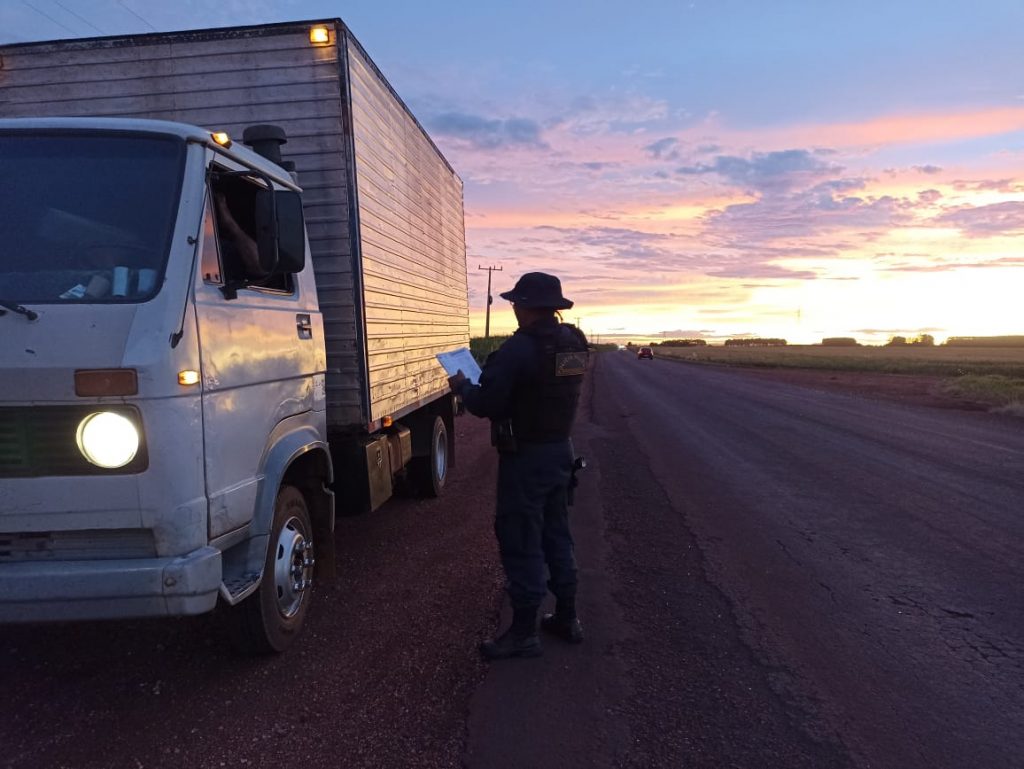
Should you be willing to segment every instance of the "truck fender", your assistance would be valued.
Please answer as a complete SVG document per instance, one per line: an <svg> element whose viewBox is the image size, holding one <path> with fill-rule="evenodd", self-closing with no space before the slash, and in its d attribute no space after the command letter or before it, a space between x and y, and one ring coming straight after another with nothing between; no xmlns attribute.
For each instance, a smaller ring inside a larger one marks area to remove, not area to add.
<svg viewBox="0 0 1024 769"><path fill-rule="evenodd" d="M333 576L334 558L334 495L328 488L333 482L333 469L327 444L313 427L303 426L281 435L265 454L262 477L257 494L254 512L247 539L224 553L226 579L229 574L237 575L245 586L244 590L238 592L228 589L223 594L233 605L257 588L264 565L277 494L283 482L298 486L306 495L314 530L315 556L318 562L317 576L329 578ZM320 469L314 474L309 474L308 469L314 465Z"/></svg>
<svg viewBox="0 0 1024 769"><path fill-rule="evenodd" d="M329 485L333 483L333 468L328 445L314 428L307 426L295 429L279 437L266 453L263 465L263 476L256 500L256 507L250 531L253 536L269 534L277 493L289 470L300 457L314 451L322 452L323 460L326 464L326 472L322 483Z"/></svg>

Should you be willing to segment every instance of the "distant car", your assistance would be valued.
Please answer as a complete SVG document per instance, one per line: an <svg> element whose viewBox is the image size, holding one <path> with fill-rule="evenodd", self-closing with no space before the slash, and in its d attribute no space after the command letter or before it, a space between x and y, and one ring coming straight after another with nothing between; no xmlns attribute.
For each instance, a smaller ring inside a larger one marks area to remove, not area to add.
<svg viewBox="0 0 1024 769"><path fill-rule="evenodd" d="M653 351L650 347L643 347L638 350L637 356L638 359L648 359L653 360L654 356Z"/></svg>

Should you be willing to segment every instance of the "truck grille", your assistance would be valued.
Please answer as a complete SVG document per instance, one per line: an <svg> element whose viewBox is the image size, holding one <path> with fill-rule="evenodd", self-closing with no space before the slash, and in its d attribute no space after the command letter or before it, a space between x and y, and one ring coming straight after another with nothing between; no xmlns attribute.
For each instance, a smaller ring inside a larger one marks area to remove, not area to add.
<svg viewBox="0 0 1024 769"><path fill-rule="evenodd" d="M91 475L112 475L138 473L146 469L148 461L144 440L134 460L126 466L112 470L97 467L88 462L78 449L77 442L78 425L85 416L100 410L119 413L133 420L137 426L142 426L138 411L131 407L111 407L91 405L83 406L0 407L0 478Z"/></svg>
<svg viewBox="0 0 1024 769"><path fill-rule="evenodd" d="M140 529L119 530L92 530L82 531L0 534L0 563L16 561L45 561L52 560L65 561L146 558L155 557L156 551L152 531Z"/></svg>

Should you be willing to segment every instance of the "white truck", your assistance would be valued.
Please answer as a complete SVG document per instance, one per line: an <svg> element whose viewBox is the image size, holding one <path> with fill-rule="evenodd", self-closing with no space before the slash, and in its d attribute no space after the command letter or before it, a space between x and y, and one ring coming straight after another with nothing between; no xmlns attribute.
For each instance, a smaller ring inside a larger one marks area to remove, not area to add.
<svg viewBox="0 0 1024 769"><path fill-rule="evenodd" d="M0 623L199 614L223 605L238 644L251 651L282 651L295 639L309 608L312 578L333 577L335 510L376 509L400 482L439 495L454 457L454 402L435 354L469 344L462 182L344 24L330 20L191 32L31 43L0 47Z"/></svg>

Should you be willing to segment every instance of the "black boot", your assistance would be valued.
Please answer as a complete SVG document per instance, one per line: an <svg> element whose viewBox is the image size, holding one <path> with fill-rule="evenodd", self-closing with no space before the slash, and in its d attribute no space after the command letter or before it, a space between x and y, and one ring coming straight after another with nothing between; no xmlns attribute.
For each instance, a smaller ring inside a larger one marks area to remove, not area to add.
<svg viewBox="0 0 1024 769"><path fill-rule="evenodd" d="M575 604L575 596L571 597L562 597L557 600L555 614L546 614L542 617L540 625L544 631L569 643L578 644L583 642L583 632L581 624L577 616Z"/></svg>
<svg viewBox="0 0 1024 769"><path fill-rule="evenodd" d="M512 623L508 630L496 639L484 641L480 646L483 656L489 660L496 660L514 657L536 657L542 655L542 650L537 632L536 623L538 607L514 609Z"/></svg>

